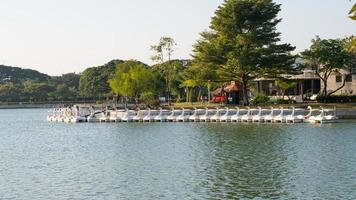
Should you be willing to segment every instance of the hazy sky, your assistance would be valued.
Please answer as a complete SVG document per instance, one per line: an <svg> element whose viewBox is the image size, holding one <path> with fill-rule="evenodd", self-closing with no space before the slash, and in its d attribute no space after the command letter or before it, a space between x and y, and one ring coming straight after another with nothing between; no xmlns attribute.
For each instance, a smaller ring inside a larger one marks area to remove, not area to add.
<svg viewBox="0 0 356 200"><path fill-rule="evenodd" d="M58 75L70 72L80 72L88 67L101 65L113 59L136 59L151 64L150 58L151 54L150 45L157 43L161 35L174 37L178 45L174 58L189 58L192 46L199 37L199 33L208 28L210 20L218 6L224 1L222 0L88 0L0 0L0 64L35 69L51 75ZM284 20L279 26L283 41L291 43L296 46L298 51L304 50L310 45L310 41L315 35L319 35L323 38L335 38L353 34L356 34L356 23L346 17L354 1L344 0L276 0L283 5L280 15Z"/></svg>

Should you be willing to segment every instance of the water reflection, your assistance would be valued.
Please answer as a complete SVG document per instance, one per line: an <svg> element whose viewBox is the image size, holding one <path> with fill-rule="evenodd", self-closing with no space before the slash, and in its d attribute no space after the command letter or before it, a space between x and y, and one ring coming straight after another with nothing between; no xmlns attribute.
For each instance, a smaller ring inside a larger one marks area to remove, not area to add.
<svg viewBox="0 0 356 200"><path fill-rule="evenodd" d="M250 198L257 197L270 197L268 198L279 197L284 191L280 189L283 188L283 179L290 171L289 169L293 167L295 163L288 161L288 154L294 150L285 145L288 135L284 134L280 126L270 126L264 131L261 130L262 126L215 124L206 124L203 128L199 127L195 130L200 130L201 133L210 137L209 139L200 139L208 142L203 145L208 146L208 159L202 160L206 168L200 174L202 181L199 185L206 189L207 196L223 197L229 199L246 197Z"/></svg>

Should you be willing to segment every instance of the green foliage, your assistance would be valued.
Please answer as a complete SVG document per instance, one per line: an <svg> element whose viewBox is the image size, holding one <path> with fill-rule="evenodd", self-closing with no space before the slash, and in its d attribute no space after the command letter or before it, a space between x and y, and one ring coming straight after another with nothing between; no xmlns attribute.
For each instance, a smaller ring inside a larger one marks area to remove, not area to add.
<svg viewBox="0 0 356 200"><path fill-rule="evenodd" d="M113 74L115 74L116 66L118 64L124 62L120 60L114 60L103 66L89 68L84 71L81 75L79 83L79 91L82 96L87 97L93 97L91 98L107 96L110 94L111 90L108 81Z"/></svg>
<svg viewBox="0 0 356 200"><path fill-rule="evenodd" d="M153 65L152 68L154 71L158 73L158 77L159 81L158 82L160 90L160 93L163 94L164 92L168 92L167 84L168 84L166 77L167 73L166 69L167 71L169 68L169 86L170 94L175 96L179 98L177 99L178 101L183 94L184 96L184 91L185 90L180 87L182 83L181 77L181 73L186 69L190 67L190 61L188 60L173 60L162 63Z"/></svg>
<svg viewBox="0 0 356 200"><path fill-rule="evenodd" d="M276 104L289 104L292 102L290 100L284 99L277 99L276 102Z"/></svg>
<svg viewBox="0 0 356 200"><path fill-rule="evenodd" d="M355 103L356 101L356 95L337 95L323 96L319 95L317 98L317 101L321 103L347 103L351 102Z"/></svg>
<svg viewBox="0 0 356 200"><path fill-rule="evenodd" d="M76 89L76 91L79 87L80 75L75 73L66 73L68 74L64 74L61 76L57 76L51 77L50 81L48 81L52 84L57 85L63 84L61 85L66 85L67 87L71 87Z"/></svg>
<svg viewBox="0 0 356 200"><path fill-rule="evenodd" d="M355 3L349 13L350 16L349 17L354 20L356 20L356 5Z"/></svg>
<svg viewBox="0 0 356 200"><path fill-rule="evenodd" d="M157 74L146 65L141 62L132 60L131 61L127 61L117 65L116 73L112 77L108 82L113 92L117 95L127 97L138 97L144 92L150 92L156 94L158 89L157 86Z"/></svg>
<svg viewBox="0 0 356 200"><path fill-rule="evenodd" d="M281 79L277 79L275 82L276 86L280 89L281 92L283 97L284 97L287 90L292 89L297 87L297 82L293 81L289 81Z"/></svg>
<svg viewBox="0 0 356 200"><path fill-rule="evenodd" d="M351 42L351 44L349 48L349 50L352 54L352 52L355 53L356 49L356 36L354 36Z"/></svg>
<svg viewBox="0 0 356 200"><path fill-rule="evenodd" d="M158 106L159 104L157 97L155 94L156 93L150 92L144 92L142 93L141 93L140 97L140 101L146 104L146 105L153 106Z"/></svg>
<svg viewBox="0 0 356 200"><path fill-rule="evenodd" d="M203 68L210 68L216 71L219 75L219 79L225 81L235 80L243 86L244 102L248 104L248 86L254 78L268 74L276 75L291 71L295 58L289 53L295 49L289 44L280 44L280 33L276 32L276 26L281 21L277 17L281 6L269 0L226 0L219 8L212 19L210 27L211 31L201 33L201 38L194 46L193 55L195 64Z"/></svg>
<svg viewBox="0 0 356 200"><path fill-rule="evenodd" d="M276 86L284 90L286 90L294 88L297 86L297 82L292 82L280 79L279 79L275 81Z"/></svg>
<svg viewBox="0 0 356 200"><path fill-rule="evenodd" d="M156 63L160 64L159 70L161 73L165 81L165 86L169 104L170 102L171 94L172 90L175 72L175 67L174 63L171 62L171 58L174 51L174 46L176 46L177 45L172 37L161 37L159 43L156 45L151 46L151 50L155 53L154 54L151 58Z"/></svg>
<svg viewBox="0 0 356 200"><path fill-rule="evenodd" d="M187 97L189 102L193 102L193 97L194 95L197 97L197 101L199 101L199 97L201 96L202 90L203 87L207 86L208 82L208 81L203 79L207 78L204 76L207 74L203 73L207 71L203 71L198 68L200 67L194 66L190 66L180 73L181 84L180 87L182 88L186 88L188 93ZM194 94L195 93L193 92L198 92L198 94Z"/></svg>
<svg viewBox="0 0 356 200"><path fill-rule="evenodd" d="M0 84L0 101L7 101L9 102L14 101L20 98L21 92L21 90L19 86L14 84L15 83L8 82L6 83Z"/></svg>
<svg viewBox="0 0 356 200"><path fill-rule="evenodd" d="M56 76L52 77L38 72L34 70L23 69L15 67L0 66L0 101L10 102L33 101L44 101L69 100L74 99L78 96L77 94L79 83L80 75L73 73L65 74L61 76Z"/></svg>
<svg viewBox="0 0 356 200"><path fill-rule="evenodd" d="M177 45L172 37L161 37L159 42L157 45L153 45L151 46L151 50L154 51L155 54L151 57L152 60L159 63L163 63L171 60L171 57L174 51L174 46L176 46Z"/></svg>
<svg viewBox="0 0 356 200"><path fill-rule="evenodd" d="M13 67L0 65L0 82L1 82L5 80L9 81L15 84L20 84L27 80L31 80L39 82L47 82L50 78L51 77L47 75L34 70L28 69L22 69L17 67Z"/></svg>
<svg viewBox="0 0 356 200"><path fill-rule="evenodd" d="M271 99L267 96L263 94L257 94L256 97L255 96L252 100L252 104L255 105L260 105L267 104L270 100Z"/></svg>
<svg viewBox="0 0 356 200"><path fill-rule="evenodd" d="M51 85L47 83L41 83L29 80L30 81L25 81L23 84L23 91L25 95L26 96L32 101L46 101L47 99L48 93L54 92L55 90L55 88Z"/></svg>
<svg viewBox="0 0 356 200"><path fill-rule="evenodd" d="M48 99L53 101L56 100L67 100L76 99L79 95L78 91L79 89L80 74L71 73L67 73L69 74L63 74L62 76L58 76L52 77L51 78L49 82L55 89L55 91L48 94Z"/></svg>

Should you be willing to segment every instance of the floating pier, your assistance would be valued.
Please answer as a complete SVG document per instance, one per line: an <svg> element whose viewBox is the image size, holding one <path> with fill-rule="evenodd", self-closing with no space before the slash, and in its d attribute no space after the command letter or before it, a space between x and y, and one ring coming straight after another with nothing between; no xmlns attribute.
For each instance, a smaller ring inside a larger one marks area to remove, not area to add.
<svg viewBox="0 0 356 200"><path fill-rule="evenodd" d="M179 109L165 110L161 108L158 110L144 109L146 110L119 110L115 108L107 108L98 110L93 107L82 108L78 106L71 106L73 107L57 108L50 111L47 117L47 121L53 122L82 123L86 122L93 123L95 122L100 123L121 123L158 122L208 122L239 123L304 123L333 123L339 120L337 113L336 108L330 109L326 109L322 107L316 109L309 106L307 109L299 109L292 107L286 109L284 107L264 109L260 107L253 108L249 107L242 109L238 107L233 109L229 108L220 108L210 109L212 108Z"/></svg>

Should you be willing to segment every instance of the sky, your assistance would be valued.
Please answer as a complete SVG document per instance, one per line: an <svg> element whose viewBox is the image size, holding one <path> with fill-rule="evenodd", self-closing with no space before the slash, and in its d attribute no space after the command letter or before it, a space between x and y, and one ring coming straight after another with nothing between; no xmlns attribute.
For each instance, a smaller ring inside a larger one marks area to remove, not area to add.
<svg viewBox="0 0 356 200"><path fill-rule="evenodd" d="M0 64L34 69L52 75L59 75L72 72L78 73L89 67L102 65L114 59L136 59L152 65L150 46L156 44L161 36L169 36L174 38L178 44L173 57L181 59L190 58L192 46L199 37L199 33L208 29L210 20L218 6L224 1L222 0L72 0L0 0ZM322 38L338 38L350 35L356 34L356 22L351 21L346 15L355 1L343 0L275 0L283 6L280 16L283 20L278 26L278 31L282 33L281 37L283 42L290 43L297 47L296 53L310 47L310 42L317 34Z"/></svg>

